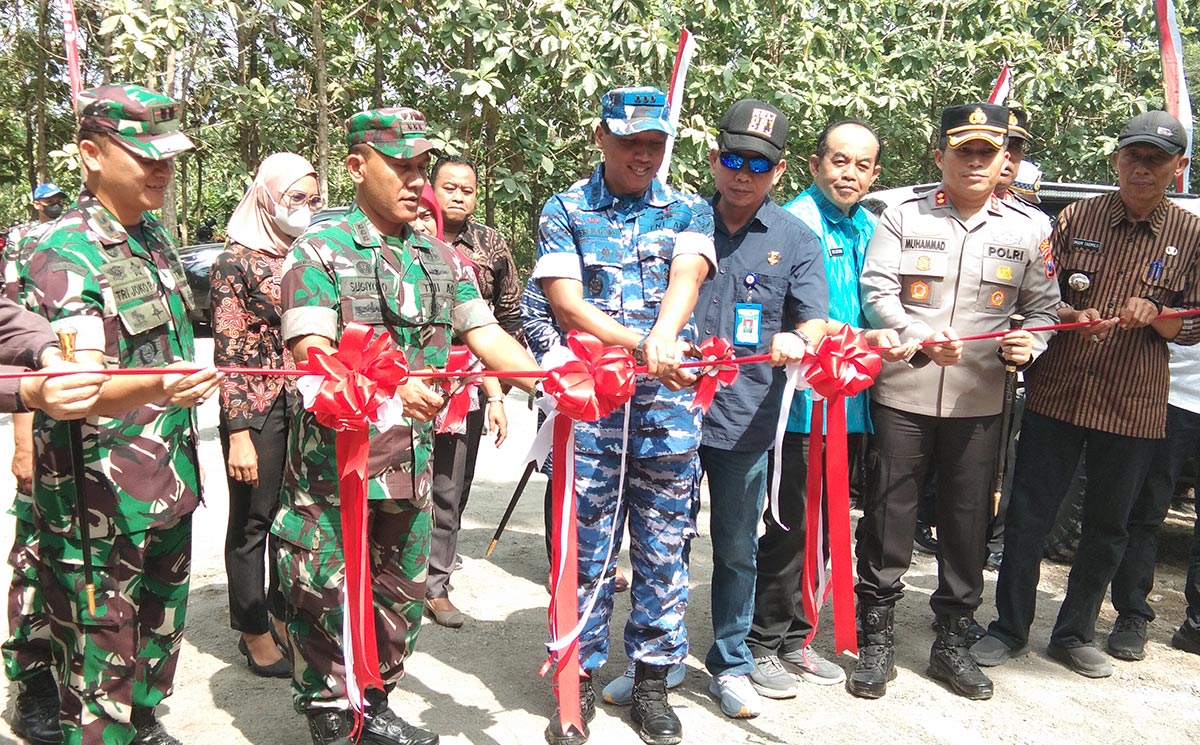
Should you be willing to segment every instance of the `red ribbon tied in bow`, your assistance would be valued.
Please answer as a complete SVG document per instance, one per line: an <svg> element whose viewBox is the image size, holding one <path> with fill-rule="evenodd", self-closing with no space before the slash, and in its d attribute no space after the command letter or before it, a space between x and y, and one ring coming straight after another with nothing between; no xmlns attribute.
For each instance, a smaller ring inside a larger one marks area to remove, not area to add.
<svg viewBox="0 0 1200 745"><path fill-rule="evenodd" d="M594 335L574 330L567 335L566 345L576 358L548 371L543 383L543 391L556 401L556 409L565 416L576 421L595 421L608 415L632 397L636 384L635 363L629 351L619 346L605 346Z"/></svg>
<svg viewBox="0 0 1200 745"><path fill-rule="evenodd" d="M805 377L812 389L823 398L830 399L837 395L851 397L869 388L882 368L882 361L879 355L870 349L861 335L854 332L847 323L837 333L825 336L817 346L812 358L812 363L806 372Z"/></svg>
<svg viewBox="0 0 1200 745"><path fill-rule="evenodd" d="M347 697L357 713L365 710L365 691L369 686L383 690L375 629L369 549L367 483L371 425L393 426L401 409L395 396L398 387L410 377L406 355L394 348L386 332L372 340L373 332L369 326L351 323L345 327L337 351L331 355L319 349L311 349L304 369L322 378L315 392L302 386L306 408L314 414L319 423L337 431L335 444L345 576L343 611L347 633L343 645ZM356 718L355 732L362 722Z"/></svg>
<svg viewBox="0 0 1200 745"><path fill-rule="evenodd" d="M708 412L718 388L730 385L736 380L739 371L736 365L713 364L705 371L695 385L695 395L692 405L698 405L704 414ZM712 362L733 359L734 353L732 344L725 338L713 337L706 340L697 348L702 360Z"/></svg>
<svg viewBox="0 0 1200 745"><path fill-rule="evenodd" d="M441 434L454 431L457 426L465 420L471 409L471 402L481 384L481 377L467 377L473 370L475 361L470 349L465 346L452 346L445 371L450 381L450 397L442 420L436 428L436 433ZM457 378L461 383L454 383Z"/></svg>

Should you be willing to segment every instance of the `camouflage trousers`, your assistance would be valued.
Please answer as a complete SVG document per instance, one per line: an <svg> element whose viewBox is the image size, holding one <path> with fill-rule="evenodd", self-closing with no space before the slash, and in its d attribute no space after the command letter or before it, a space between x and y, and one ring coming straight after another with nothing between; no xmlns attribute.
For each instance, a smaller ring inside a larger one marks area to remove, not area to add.
<svg viewBox="0 0 1200 745"><path fill-rule="evenodd" d="M696 533L700 473L698 455L694 452L627 459L623 502L618 506L616 497L620 468L620 454L576 454L578 529L578 573L580 613L599 582L603 585L580 638L581 667L592 671L604 664L608 655L609 625L613 610L615 569L626 519L628 524L633 575L631 586L632 609L623 633L627 657L659 666L681 661L687 653L687 635L684 618L688 600L687 544ZM609 533L615 519L617 526L611 560L605 565Z"/></svg>
<svg viewBox="0 0 1200 745"><path fill-rule="evenodd" d="M343 593L345 570L338 505L326 503L284 507L316 530L303 531L308 535L327 534L305 546L281 536L276 543L281 589L288 606L288 632L295 653L293 678L294 704L299 713L316 708L347 708L343 644ZM369 501L368 546L374 604L375 627L381 676L389 688L403 675L405 659L411 654L419 630L425 596L431 524L430 510L418 508L407 500L382 499Z"/></svg>
<svg viewBox="0 0 1200 745"><path fill-rule="evenodd" d="M14 541L8 560L12 573L8 596L8 612L9 634L2 647L5 674L10 681L23 681L51 668L53 664L50 631L46 617L41 589L37 579L38 547L38 534L32 522L17 516Z"/></svg>
<svg viewBox="0 0 1200 745"><path fill-rule="evenodd" d="M127 745L137 733L130 722L132 707L154 707L171 693L181 644L186 614L191 558L191 515L170 526L92 543L96 615L88 613L81 552L75 540L43 532L38 577L42 586L54 647L61 701L60 719L65 745Z"/></svg>

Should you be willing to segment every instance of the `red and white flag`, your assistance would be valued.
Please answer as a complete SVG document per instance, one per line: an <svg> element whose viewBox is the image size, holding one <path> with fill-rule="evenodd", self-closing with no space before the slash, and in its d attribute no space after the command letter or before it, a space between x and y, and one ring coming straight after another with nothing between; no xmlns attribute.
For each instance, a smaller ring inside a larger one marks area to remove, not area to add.
<svg viewBox="0 0 1200 745"><path fill-rule="evenodd" d="M1011 93L1011 72L1008 65L1004 64L1001 69L987 102L1004 106Z"/></svg>
<svg viewBox="0 0 1200 745"><path fill-rule="evenodd" d="M684 95L685 83L690 62L696 48L696 42L690 32L685 27L681 32L668 93L668 101L670 121L673 127L678 130L681 108ZM665 155L657 175L659 181L666 184L675 137L670 137L667 142Z"/></svg>
<svg viewBox="0 0 1200 745"><path fill-rule="evenodd" d="M77 23L74 0L64 0L63 17L65 51L66 56L73 103L82 89L82 81L80 63L80 57L81 37Z"/></svg>
<svg viewBox="0 0 1200 745"><path fill-rule="evenodd" d="M1192 150L1193 130L1193 117L1183 65L1183 48L1173 0L1155 0L1155 8L1159 32L1159 39L1162 58L1166 110L1180 121L1187 136L1188 145L1185 153L1190 159ZM1177 181L1177 190L1181 193L1189 192L1190 174L1190 167L1181 174Z"/></svg>

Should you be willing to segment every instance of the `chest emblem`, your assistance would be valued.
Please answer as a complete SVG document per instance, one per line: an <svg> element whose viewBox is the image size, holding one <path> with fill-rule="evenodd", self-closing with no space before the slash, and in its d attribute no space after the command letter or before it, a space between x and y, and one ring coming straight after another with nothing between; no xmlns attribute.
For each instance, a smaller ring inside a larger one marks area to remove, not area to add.
<svg viewBox="0 0 1200 745"><path fill-rule="evenodd" d="M781 253L777 251L769 251L766 256L766 260L769 265L774 266L778 264L781 260Z"/></svg>
<svg viewBox="0 0 1200 745"><path fill-rule="evenodd" d="M929 285L923 281L917 281L910 284L909 289L909 293L911 298L918 301L926 301L929 297Z"/></svg>
<svg viewBox="0 0 1200 745"><path fill-rule="evenodd" d="M1013 272L1011 266L1002 265L997 268L997 278L1001 280L1012 280L1013 276Z"/></svg>
<svg viewBox="0 0 1200 745"><path fill-rule="evenodd" d="M1006 299L1006 295L1002 290L997 290L990 295L990 304L994 307L1002 307Z"/></svg>
<svg viewBox="0 0 1200 745"><path fill-rule="evenodd" d="M930 257L923 255L918 257L915 265L917 270L922 271L926 271L930 269L931 265Z"/></svg>

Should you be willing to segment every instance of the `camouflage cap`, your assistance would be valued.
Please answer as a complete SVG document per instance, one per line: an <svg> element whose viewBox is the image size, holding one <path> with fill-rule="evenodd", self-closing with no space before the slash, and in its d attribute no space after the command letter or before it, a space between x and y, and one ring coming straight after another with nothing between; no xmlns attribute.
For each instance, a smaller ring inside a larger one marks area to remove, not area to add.
<svg viewBox="0 0 1200 745"><path fill-rule="evenodd" d="M433 144L425 138L427 126L424 115L416 109L405 107L395 107L362 111L353 115L345 121L346 134L345 141L347 145L368 144L382 154L396 158L413 158L435 149Z"/></svg>
<svg viewBox="0 0 1200 745"><path fill-rule="evenodd" d="M659 88L648 86L612 89L602 96L602 112L601 117L612 133L618 136L627 136L646 131L659 131L671 136L675 136L675 130L670 121L667 97Z"/></svg>
<svg viewBox="0 0 1200 745"><path fill-rule="evenodd" d="M136 85L108 85L81 91L76 102L76 110L80 120L80 132L101 132L111 134L116 142L135 155L153 160L171 159L178 154L194 148L194 143L180 129L181 104L172 98Z"/></svg>

